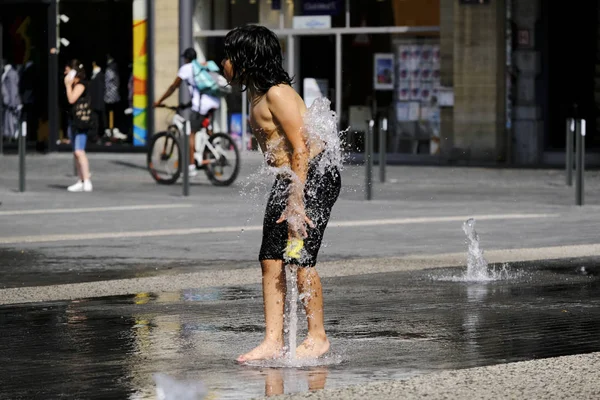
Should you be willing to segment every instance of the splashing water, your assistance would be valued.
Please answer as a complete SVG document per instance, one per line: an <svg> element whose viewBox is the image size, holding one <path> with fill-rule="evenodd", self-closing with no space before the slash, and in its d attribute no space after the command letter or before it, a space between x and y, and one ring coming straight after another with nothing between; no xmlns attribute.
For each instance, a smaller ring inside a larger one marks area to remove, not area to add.
<svg viewBox="0 0 600 400"><path fill-rule="evenodd" d="M288 339L288 351L287 356L288 360L292 361L296 360L297 334L297 320L298 322L297 313L298 295L297 272L298 267L295 265L289 265L286 267L290 277L289 281L290 283L287 289L287 296L289 303L289 314L286 319L288 325L287 329Z"/></svg>
<svg viewBox="0 0 600 400"><path fill-rule="evenodd" d="M464 278L470 280L476 281L489 280L488 267L488 262L484 257L479 245L479 237L475 229L475 220L472 218L464 222L462 228L467 237L468 246L467 265L467 270Z"/></svg>
<svg viewBox="0 0 600 400"><path fill-rule="evenodd" d="M488 282L492 281L514 279L521 275L517 272L510 272L508 264L504 264L499 268L489 266L487 261L484 256L483 251L480 247L479 237L475 229L475 219L471 218L464 222L462 228L467 237L468 250L467 257L467 268L464 274L460 276L444 276L434 278L437 280L459 282Z"/></svg>
<svg viewBox="0 0 600 400"><path fill-rule="evenodd" d="M471 218L464 222L462 228L467 237L468 248L467 259L467 269L465 273L459 280L465 282L482 282L509 279L514 277L508 269L508 264L503 264L500 269L494 268L490 268L487 261L483 255L483 251L480 247L479 236L475 229L475 219Z"/></svg>
<svg viewBox="0 0 600 400"><path fill-rule="evenodd" d="M321 159L318 166L318 172L323 175L327 167L332 166L337 167L341 172L345 160L345 156L343 150L343 144L341 138L341 132L338 131L337 118L335 112L330 109L331 102L326 98L322 97L316 99L313 103L307 110L304 117L304 125L308 143L315 141L319 141L325 144L325 148Z"/></svg>

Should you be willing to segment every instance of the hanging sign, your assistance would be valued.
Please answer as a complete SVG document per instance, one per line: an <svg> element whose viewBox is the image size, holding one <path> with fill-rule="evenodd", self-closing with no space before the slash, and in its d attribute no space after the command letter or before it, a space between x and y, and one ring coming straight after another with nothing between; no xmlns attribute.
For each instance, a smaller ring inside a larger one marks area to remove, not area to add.
<svg viewBox="0 0 600 400"><path fill-rule="evenodd" d="M341 0L303 0L302 5L302 15L338 15L342 10L343 5Z"/></svg>

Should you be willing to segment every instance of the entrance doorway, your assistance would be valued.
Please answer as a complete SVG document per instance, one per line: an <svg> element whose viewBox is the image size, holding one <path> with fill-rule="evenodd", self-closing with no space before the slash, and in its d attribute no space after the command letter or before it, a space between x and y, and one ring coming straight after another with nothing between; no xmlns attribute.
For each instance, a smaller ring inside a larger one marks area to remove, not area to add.
<svg viewBox="0 0 600 400"><path fill-rule="evenodd" d="M586 119L587 125L586 146L588 150L600 151L600 124L596 121L600 116L600 59L598 55L600 48L600 37L598 19L600 1L571 2L568 8L557 2L547 1L541 2L542 34L548 40L542 40L542 70L545 83L540 97L543 103L545 125L544 148L546 152L565 152L565 119L573 115L574 104L577 104L578 117ZM585 51L576 51L580 47Z"/></svg>

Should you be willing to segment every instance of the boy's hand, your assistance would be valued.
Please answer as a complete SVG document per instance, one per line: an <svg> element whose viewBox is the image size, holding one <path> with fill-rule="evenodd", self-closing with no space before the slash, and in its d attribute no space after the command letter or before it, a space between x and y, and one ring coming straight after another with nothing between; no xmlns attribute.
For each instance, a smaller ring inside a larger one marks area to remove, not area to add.
<svg viewBox="0 0 600 400"><path fill-rule="evenodd" d="M276 223L281 223L284 221L288 221L288 234L290 239L297 238L299 239L308 237L307 229L307 225L312 228L314 228L314 224L306 215L304 206L293 202L290 202Z"/></svg>

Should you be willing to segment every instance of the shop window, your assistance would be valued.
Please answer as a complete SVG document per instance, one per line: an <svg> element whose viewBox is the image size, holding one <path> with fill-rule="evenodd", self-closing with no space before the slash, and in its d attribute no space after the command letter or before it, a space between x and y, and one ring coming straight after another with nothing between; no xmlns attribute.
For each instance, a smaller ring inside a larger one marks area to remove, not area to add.
<svg viewBox="0 0 600 400"><path fill-rule="evenodd" d="M133 0L108 2L84 2L64 0L59 3L60 13L69 16L69 23L61 25L60 36L69 39L69 46L62 46L59 56L59 68L60 72L71 59L78 59L85 68L88 79L104 79L109 68L117 79L104 86L105 96L99 95L97 102L101 102L101 108L98 112L98 123L91 139L92 144L105 146L110 145L130 145L133 141L133 115L128 112L131 108L132 85L130 83L132 77L133 47ZM61 121L60 138L66 143L69 138L68 117L70 108L64 94L64 86L60 84L61 98Z"/></svg>

